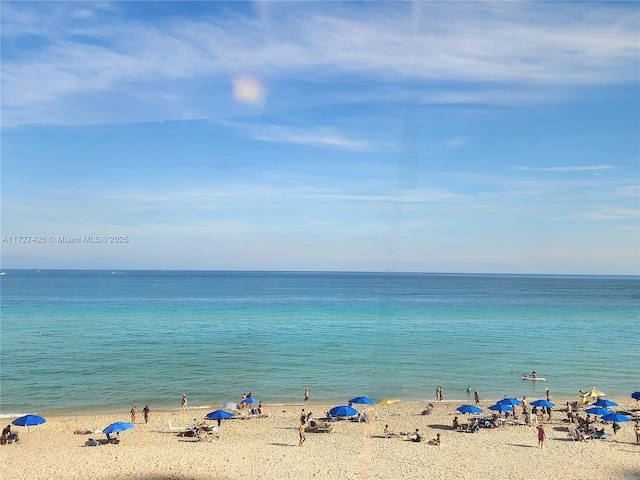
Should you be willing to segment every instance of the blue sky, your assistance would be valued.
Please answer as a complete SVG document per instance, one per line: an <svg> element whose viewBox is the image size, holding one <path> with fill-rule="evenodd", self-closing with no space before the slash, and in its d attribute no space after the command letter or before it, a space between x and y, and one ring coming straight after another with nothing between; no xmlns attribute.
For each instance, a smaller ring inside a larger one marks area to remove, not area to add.
<svg viewBox="0 0 640 480"><path fill-rule="evenodd" d="M2 2L2 268L210 269L396 271L491 273L640 274L640 5L635 2L495 2ZM59 236L127 236L125 244L61 244ZM48 238L43 244L15 240L22 234Z"/></svg>

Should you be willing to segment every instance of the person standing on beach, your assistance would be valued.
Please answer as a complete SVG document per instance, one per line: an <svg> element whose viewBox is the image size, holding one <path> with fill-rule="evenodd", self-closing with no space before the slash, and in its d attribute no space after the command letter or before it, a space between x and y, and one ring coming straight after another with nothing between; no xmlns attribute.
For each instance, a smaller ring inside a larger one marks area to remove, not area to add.
<svg viewBox="0 0 640 480"><path fill-rule="evenodd" d="M550 397L551 397L549 388L547 388L549 387L545 388L546 394L546 400L549 401L550 401Z"/></svg>
<svg viewBox="0 0 640 480"><path fill-rule="evenodd" d="M148 403L144 408L143 410L143 414L145 423L148 423L148 418L150 410Z"/></svg>
<svg viewBox="0 0 640 480"><path fill-rule="evenodd" d="M479 394L478 390L476 388L474 391L474 396L475 404L478 405L480 401Z"/></svg>
<svg viewBox="0 0 640 480"><path fill-rule="evenodd" d="M131 417L131 423L135 423L135 421L137 410L135 405L133 405L130 411Z"/></svg>
<svg viewBox="0 0 640 480"><path fill-rule="evenodd" d="M636 441L639 445L640 443L640 421L636 421L634 429L636 437Z"/></svg>
<svg viewBox="0 0 640 480"><path fill-rule="evenodd" d="M305 388L304 393L304 404L309 404L309 392L308 388Z"/></svg>
<svg viewBox="0 0 640 480"><path fill-rule="evenodd" d="M9 423L2 431L1 444L4 445L8 443L9 441L9 437L11 433L11 426Z"/></svg>
<svg viewBox="0 0 640 480"><path fill-rule="evenodd" d="M181 410L187 410L188 408L188 404L187 397L186 393L183 393L182 396L181 406Z"/></svg>
<svg viewBox="0 0 640 480"><path fill-rule="evenodd" d="M302 446L305 441L306 441L305 430L305 422L303 421L300 422L299 433L299 446Z"/></svg>
<svg viewBox="0 0 640 480"><path fill-rule="evenodd" d="M537 432L538 442L539 448L543 448L544 442L546 435L542 425L537 426Z"/></svg>

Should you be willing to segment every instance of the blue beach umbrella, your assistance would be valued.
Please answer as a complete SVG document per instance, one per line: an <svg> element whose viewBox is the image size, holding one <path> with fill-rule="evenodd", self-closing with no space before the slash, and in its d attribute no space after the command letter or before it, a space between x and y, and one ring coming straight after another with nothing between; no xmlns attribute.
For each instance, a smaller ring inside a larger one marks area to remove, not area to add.
<svg viewBox="0 0 640 480"><path fill-rule="evenodd" d="M607 409L600 407L592 407L585 410L586 413L595 415L600 416L604 416L613 413L613 412Z"/></svg>
<svg viewBox="0 0 640 480"><path fill-rule="evenodd" d="M554 403L543 399L542 399L531 402L532 407L533 406L542 407L554 407L555 405Z"/></svg>
<svg viewBox="0 0 640 480"><path fill-rule="evenodd" d="M259 400L252 397L248 397L244 399L244 403L259 403Z"/></svg>
<svg viewBox="0 0 640 480"><path fill-rule="evenodd" d="M516 398L511 397L509 398L504 398L496 402L496 404L514 405L518 405L522 404L522 401Z"/></svg>
<svg viewBox="0 0 640 480"><path fill-rule="evenodd" d="M497 404L488 407L490 410L503 412L507 411L512 412L514 409L513 405L496 403Z"/></svg>
<svg viewBox="0 0 640 480"><path fill-rule="evenodd" d="M346 417L353 416L357 414L357 410L351 407L347 406L337 406L330 409L329 412L331 415L339 417Z"/></svg>
<svg viewBox="0 0 640 480"><path fill-rule="evenodd" d="M349 403L354 404L362 404L371 405L376 404L374 400L368 397L364 396L360 396L352 399L348 401Z"/></svg>
<svg viewBox="0 0 640 480"><path fill-rule="evenodd" d="M12 424L18 426L28 426L26 427L34 426L42 424L46 422L45 418L37 415L28 414L18 418L13 421Z"/></svg>
<svg viewBox="0 0 640 480"><path fill-rule="evenodd" d="M466 404L462 405L456 409L458 412L463 413L481 413L482 409L481 408L474 405L470 405Z"/></svg>
<svg viewBox="0 0 640 480"><path fill-rule="evenodd" d="M591 406L599 407L603 407L607 408L608 407L616 406L619 404L614 401L606 399L600 399Z"/></svg>
<svg viewBox="0 0 640 480"><path fill-rule="evenodd" d="M611 413L602 417L601 416L601 420L609 422L616 422L618 423L631 421L631 417L627 416L617 413Z"/></svg>
<svg viewBox="0 0 640 480"><path fill-rule="evenodd" d="M631 397L637 400L638 401L640 401L640 391L636 391L631 394Z"/></svg>
<svg viewBox="0 0 640 480"><path fill-rule="evenodd" d="M234 415L231 413L224 410L219 409L209 413L204 417L211 420L219 420L232 418Z"/></svg>
<svg viewBox="0 0 640 480"><path fill-rule="evenodd" d="M126 422L116 422L111 424L101 431L105 434L119 433L126 430L133 429L134 425L130 423Z"/></svg>

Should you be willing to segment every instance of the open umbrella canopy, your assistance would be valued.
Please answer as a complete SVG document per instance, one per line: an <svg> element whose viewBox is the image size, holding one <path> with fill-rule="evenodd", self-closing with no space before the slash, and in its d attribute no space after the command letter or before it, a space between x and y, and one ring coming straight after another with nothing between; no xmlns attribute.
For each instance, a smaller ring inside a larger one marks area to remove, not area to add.
<svg viewBox="0 0 640 480"><path fill-rule="evenodd" d="M515 398L509 397L511 398L504 398L496 402L496 404L516 405L518 405L522 404L522 401L516 398Z"/></svg>
<svg viewBox="0 0 640 480"><path fill-rule="evenodd" d="M205 418L213 420L219 420L231 418L234 416L233 414L224 410L219 409L208 413L205 417Z"/></svg>
<svg viewBox="0 0 640 480"><path fill-rule="evenodd" d="M631 421L631 417L627 416L617 413L611 413L602 417L601 416L601 420L609 422L624 422Z"/></svg>
<svg viewBox="0 0 640 480"><path fill-rule="evenodd" d="M591 406L600 407L609 407L616 406L619 404L614 401L606 399L600 399Z"/></svg>
<svg viewBox="0 0 640 480"><path fill-rule="evenodd" d="M640 391L636 391L631 394L631 397L635 399L640 401Z"/></svg>
<svg viewBox="0 0 640 480"><path fill-rule="evenodd" d="M531 402L532 407L533 406L542 407L554 407L555 405L554 403L543 399L542 399Z"/></svg>
<svg viewBox="0 0 640 480"><path fill-rule="evenodd" d="M589 397L593 398L597 398L602 397L606 395L606 393L600 391L593 387L590 391L583 394L582 395L583 398L589 398Z"/></svg>
<svg viewBox="0 0 640 480"><path fill-rule="evenodd" d="M592 407L585 410L586 413L601 416L609 415L609 414L613 413L613 412L605 408L599 407Z"/></svg>
<svg viewBox="0 0 640 480"><path fill-rule="evenodd" d="M496 403L497 404L488 407L490 410L503 412L508 411L512 412L514 409L513 405Z"/></svg>
<svg viewBox="0 0 640 480"><path fill-rule="evenodd" d="M18 426L33 426L42 424L46 422L45 418L37 415L28 414L18 418L13 421L12 424Z"/></svg>
<svg viewBox="0 0 640 480"><path fill-rule="evenodd" d="M470 405L466 404L462 405L456 409L458 412L463 413L481 413L482 409L481 408L474 405Z"/></svg>
<svg viewBox="0 0 640 480"><path fill-rule="evenodd" d="M376 404L374 400L368 397L364 396L360 396L351 399L347 402L354 404L362 404L371 405Z"/></svg>
<svg viewBox="0 0 640 480"><path fill-rule="evenodd" d="M349 417L347 416L352 416L357 414L357 410L351 407L347 406L337 406L330 409L329 412L331 415L340 417L342 416Z"/></svg>
<svg viewBox="0 0 640 480"><path fill-rule="evenodd" d="M252 397L246 397L243 402L246 403L259 403L259 400Z"/></svg>
<svg viewBox="0 0 640 480"><path fill-rule="evenodd" d="M117 433L134 428L134 425L130 423L126 422L116 422L111 424L101 431L105 434L108 434Z"/></svg>

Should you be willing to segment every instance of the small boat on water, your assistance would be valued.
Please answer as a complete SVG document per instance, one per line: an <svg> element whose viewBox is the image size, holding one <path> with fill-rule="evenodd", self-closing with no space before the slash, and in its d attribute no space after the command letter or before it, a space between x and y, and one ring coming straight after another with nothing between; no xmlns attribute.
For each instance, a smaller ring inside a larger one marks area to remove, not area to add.
<svg viewBox="0 0 640 480"><path fill-rule="evenodd" d="M544 381L546 380L545 377L537 377L539 376L534 377L525 375L524 374L522 378L523 380L534 381Z"/></svg>

